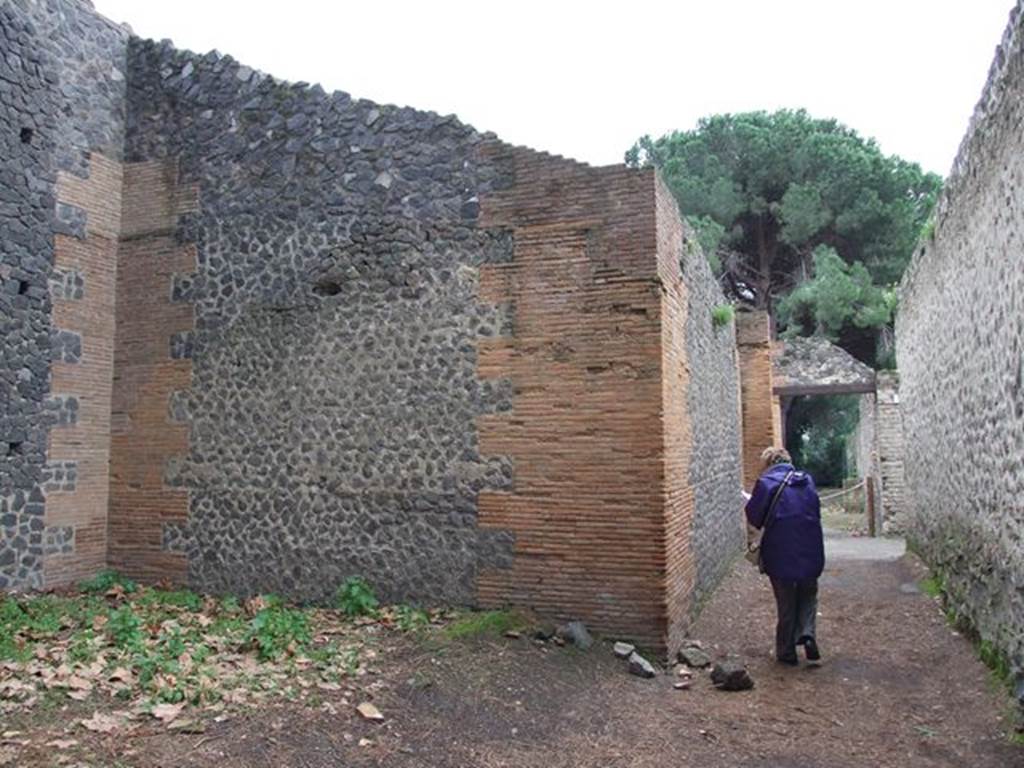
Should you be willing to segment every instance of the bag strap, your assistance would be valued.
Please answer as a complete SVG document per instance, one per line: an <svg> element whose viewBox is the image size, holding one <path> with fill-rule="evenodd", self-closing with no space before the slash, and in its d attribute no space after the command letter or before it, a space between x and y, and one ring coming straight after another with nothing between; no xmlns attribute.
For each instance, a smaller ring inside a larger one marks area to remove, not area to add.
<svg viewBox="0 0 1024 768"><path fill-rule="evenodd" d="M772 522L774 522L774 510L782 492L788 483L795 470L790 470L782 482L777 489L765 514L765 518L762 527L762 539L767 533Z"/></svg>

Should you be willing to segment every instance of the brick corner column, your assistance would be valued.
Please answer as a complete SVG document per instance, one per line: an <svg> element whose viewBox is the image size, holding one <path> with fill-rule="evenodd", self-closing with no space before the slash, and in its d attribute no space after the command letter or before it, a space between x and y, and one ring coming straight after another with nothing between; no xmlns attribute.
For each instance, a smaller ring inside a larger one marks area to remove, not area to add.
<svg viewBox="0 0 1024 768"><path fill-rule="evenodd" d="M183 547L189 512L189 493L175 481L189 450L187 395L191 385L194 314L190 289L196 267L195 246L178 242L174 233L181 215L198 209L198 189L179 185L177 163L171 159L127 164L124 171L123 220L117 284L117 335L113 397L109 528L111 565L141 580L152 581L167 579L183 583L187 578L187 563Z"/></svg>
<svg viewBox="0 0 1024 768"><path fill-rule="evenodd" d="M736 312L736 327L741 389L743 455L743 484L749 489L760 475L761 469L760 454L766 448L781 443L782 437L777 431L776 425L780 424L781 419L776 417L776 399L773 392L772 371L772 322L769 314L762 310Z"/></svg>
<svg viewBox="0 0 1024 768"><path fill-rule="evenodd" d="M652 647L666 646L665 444L663 428L662 341L662 291L658 274L653 174L619 167L595 168L529 150L497 145L488 148L488 159L506 169L508 185L481 198L481 227L512 233L512 260L480 268L480 300L510 307L511 333L480 345L480 377L507 381L513 392L511 411L483 416L478 424L481 453L506 458L514 468L512 488L480 494L480 526L509 533L514 541L509 567L482 569L477 583L481 606L520 605L556 619L581 619L598 631L632 638Z"/></svg>
<svg viewBox="0 0 1024 768"><path fill-rule="evenodd" d="M94 575L106 564L109 491L110 424L115 328L115 289L123 175L122 164L95 152L91 154L86 178L65 172L58 173L55 218L54 265L48 286L53 304L50 418L51 424L43 487L46 498L44 541L44 585L59 586Z"/></svg>

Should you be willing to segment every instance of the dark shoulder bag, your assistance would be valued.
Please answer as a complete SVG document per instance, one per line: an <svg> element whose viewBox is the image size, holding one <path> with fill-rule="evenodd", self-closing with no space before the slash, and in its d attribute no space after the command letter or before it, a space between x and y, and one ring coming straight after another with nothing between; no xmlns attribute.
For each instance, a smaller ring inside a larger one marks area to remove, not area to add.
<svg viewBox="0 0 1024 768"><path fill-rule="evenodd" d="M774 511L777 503L782 493L794 471L790 470L778 487L772 498L764 518L761 535L757 545L748 551L748 559L755 563L754 555L756 555L756 563L761 574L765 572L763 557L762 544L774 520Z"/></svg>

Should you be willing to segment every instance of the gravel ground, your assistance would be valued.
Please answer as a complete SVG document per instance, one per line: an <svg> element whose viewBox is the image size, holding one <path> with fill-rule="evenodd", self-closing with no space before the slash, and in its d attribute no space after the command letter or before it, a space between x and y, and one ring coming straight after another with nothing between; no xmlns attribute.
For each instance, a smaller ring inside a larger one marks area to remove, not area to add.
<svg viewBox="0 0 1024 768"><path fill-rule="evenodd" d="M381 675L361 689L326 694L320 708L282 703L207 722L201 733L173 733L149 723L121 735L78 734L75 762L44 746L50 740L69 737L60 728L68 713L51 713L10 724L29 745L16 756L15 766L79 765L147 768L217 766L221 768L376 766L607 768L662 766L790 768L937 767L1012 768L1024 765L1024 750L1009 743L1010 701L993 683L966 640L948 628L938 605L915 586L926 571L911 555L862 552L855 558L841 556L853 544L830 536L833 553L821 583L819 638L826 662L820 667L781 668L771 660L773 606L767 582L742 560L707 607L692 633L716 659L736 655L745 661L757 685L751 692L727 693L715 690L702 672L689 690L675 690L673 670L650 681L630 676L603 641L587 652L536 644L528 638L489 638L443 643L397 638L393 647L382 650ZM369 697L384 715L382 723L363 720L354 705Z"/></svg>

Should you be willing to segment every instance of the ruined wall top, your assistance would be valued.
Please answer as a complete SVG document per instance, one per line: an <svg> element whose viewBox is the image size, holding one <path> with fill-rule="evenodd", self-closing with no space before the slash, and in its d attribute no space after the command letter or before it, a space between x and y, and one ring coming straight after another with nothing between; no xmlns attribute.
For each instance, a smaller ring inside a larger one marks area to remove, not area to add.
<svg viewBox="0 0 1024 768"><path fill-rule="evenodd" d="M1010 12L1008 22L991 64L981 96L975 108L937 203L932 237L936 236L953 210L966 205L964 199L972 194L973 177L977 174L979 163L978 156L990 151L992 142L990 134L1003 128L997 124L1009 112L1001 107L1008 96L1009 72L1012 61L1021 56L1024 49L1024 0L1018 0ZM908 285L913 283L922 267L923 258L928 249L923 241L915 251L904 273L900 288L901 298Z"/></svg>
<svg viewBox="0 0 1024 768"><path fill-rule="evenodd" d="M944 578L948 606L974 626L981 638L1001 649L1018 678L1018 695L1024 698L1024 597L1018 588L1024 581L1021 530L1024 514L1020 502L1024 479L1024 334L1020 298L1024 293L1024 134L1024 14L1018 2L992 66L989 78L941 201L933 234L921 243L900 287L900 305L896 320L896 346L900 374L898 402L905 433L903 444L908 532L917 549ZM879 392L879 408L890 406Z"/></svg>
<svg viewBox="0 0 1024 768"><path fill-rule="evenodd" d="M797 337L776 342L773 347L773 389L776 394L791 395L822 393L867 393L875 390L875 372L868 366L841 348L822 337Z"/></svg>

